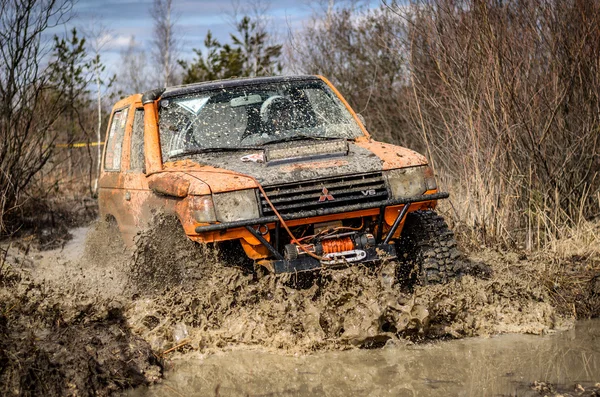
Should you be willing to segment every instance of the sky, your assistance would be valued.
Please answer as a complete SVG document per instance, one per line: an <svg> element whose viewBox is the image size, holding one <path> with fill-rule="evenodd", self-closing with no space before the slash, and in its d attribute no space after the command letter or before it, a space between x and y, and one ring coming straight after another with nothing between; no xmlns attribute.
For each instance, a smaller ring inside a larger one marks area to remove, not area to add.
<svg viewBox="0 0 600 397"><path fill-rule="evenodd" d="M67 25L54 29L57 34L65 33L73 27L84 32L96 29L100 26L105 26L109 31L101 56L110 73L116 71L123 51L128 46L131 36L135 36L135 41L149 54L151 45L153 22L149 14L152 0L78 0L73 7L74 15ZM203 48L203 41L209 29L215 37L223 42L228 42L229 32L233 32L232 17L235 9L248 9L248 2L241 0L174 0L177 27L181 41L180 59L193 59L193 48ZM285 41L290 30L299 29L308 22L314 13L326 9L329 0L262 0L262 5L267 5L270 22L270 29L280 42ZM362 0L367 7L377 7L379 0Z"/></svg>

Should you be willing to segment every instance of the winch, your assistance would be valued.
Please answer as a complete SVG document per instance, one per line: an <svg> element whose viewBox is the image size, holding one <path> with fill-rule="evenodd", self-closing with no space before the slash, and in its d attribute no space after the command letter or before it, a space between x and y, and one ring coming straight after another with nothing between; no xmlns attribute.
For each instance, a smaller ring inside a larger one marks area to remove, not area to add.
<svg viewBox="0 0 600 397"><path fill-rule="evenodd" d="M364 259L365 255L364 250L375 245L375 236L369 233L346 232L315 238L314 242L310 244L303 244L301 249L298 245L288 243L285 247L285 252L284 256L286 260L295 260L301 255L306 255L306 251L311 252L319 256L323 257L322 263L344 261L351 262Z"/></svg>

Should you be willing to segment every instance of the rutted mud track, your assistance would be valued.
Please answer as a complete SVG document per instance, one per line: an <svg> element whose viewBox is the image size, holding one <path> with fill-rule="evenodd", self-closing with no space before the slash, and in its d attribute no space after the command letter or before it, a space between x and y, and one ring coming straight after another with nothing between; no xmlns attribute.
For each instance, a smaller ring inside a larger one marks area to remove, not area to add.
<svg viewBox="0 0 600 397"><path fill-rule="evenodd" d="M53 302L61 313L77 308L74 315L63 314L61 318L82 318L80 332L84 333L93 328L85 325L107 323L109 329L119 329L131 340L148 343L158 355L169 350L206 352L250 345L292 353L299 353L362 347L370 348L398 342L518 332L539 334L570 326L575 316L597 316L600 308L599 260L586 258L573 258L568 261L539 256L533 258L488 250L471 257L467 266L470 272L459 281L448 284L410 289L394 284L394 267L389 263L373 268L359 267L324 271L320 276L310 279L295 275L257 278L244 266L224 266L217 251L197 246L181 237L181 231L166 224L159 233L144 234L138 237L138 249L132 254L124 249L113 229L99 222L88 235L85 251L77 238L63 250L42 254L33 254L11 249L7 260L18 271L45 285L43 303ZM47 311L40 312L37 307L24 313L41 319L23 327L33 332L52 323ZM147 353L143 353L141 368L157 365ZM142 370L142 382L148 382L159 372ZM136 354L147 350L134 348Z"/></svg>

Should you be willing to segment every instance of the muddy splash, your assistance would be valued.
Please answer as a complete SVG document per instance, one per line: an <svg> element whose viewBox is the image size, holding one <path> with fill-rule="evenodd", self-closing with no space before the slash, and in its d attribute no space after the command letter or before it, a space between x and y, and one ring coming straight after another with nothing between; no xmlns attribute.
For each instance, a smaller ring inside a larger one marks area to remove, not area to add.
<svg viewBox="0 0 600 397"><path fill-rule="evenodd" d="M256 349L241 349L205 355L194 353L182 355L171 361L172 368L159 385L134 391L127 396L163 397L180 395L191 396L327 396L331 397L360 396L488 396L553 397L598 396L600 392L600 320L584 320L568 331L542 336L510 334L487 338L469 338L458 340L385 347L381 349L356 349L345 351L322 352L308 355L284 355Z"/></svg>
<svg viewBox="0 0 600 397"><path fill-rule="evenodd" d="M127 313L131 327L161 352L178 346L180 351L195 350L206 352L242 345L253 345L282 350L292 354L357 347L370 348L407 341L486 335L511 332L539 334L569 327L572 323L571 313L561 313L553 303L552 293L544 282L551 275L547 266L515 254L486 251L470 259L470 274L448 284L413 288L402 288L394 281L394 263L387 263L374 267L353 266L345 269L327 270L314 278L298 275L257 277L245 266L224 266L218 252L186 246L179 251L177 229L153 239L159 244L141 244L130 269L130 286L138 298ZM163 247L172 247L171 255L166 255ZM160 255L156 254L156 246L163 250Z"/></svg>

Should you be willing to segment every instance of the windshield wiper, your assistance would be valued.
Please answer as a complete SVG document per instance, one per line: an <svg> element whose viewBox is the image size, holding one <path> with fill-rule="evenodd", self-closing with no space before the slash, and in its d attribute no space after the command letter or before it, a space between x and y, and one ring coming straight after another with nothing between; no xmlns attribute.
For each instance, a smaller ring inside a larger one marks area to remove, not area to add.
<svg viewBox="0 0 600 397"><path fill-rule="evenodd" d="M169 159L177 158L185 156L198 154L220 152L232 152L254 150L264 150L264 148L259 147L247 146L242 147L222 147L200 148L193 148L188 150L176 151L176 153L169 153Z"/></svg>
<svg viewBox="0 0 600 397"><path fill-rule="evenodd" d="M295 141L302 140L341 140L346 138L340 137L320 136L316 136L300 134L295 135L291 136L280 139L271 140L262 144L265 145L276 143Z"/></svg>

